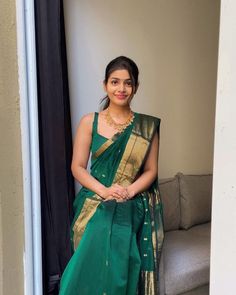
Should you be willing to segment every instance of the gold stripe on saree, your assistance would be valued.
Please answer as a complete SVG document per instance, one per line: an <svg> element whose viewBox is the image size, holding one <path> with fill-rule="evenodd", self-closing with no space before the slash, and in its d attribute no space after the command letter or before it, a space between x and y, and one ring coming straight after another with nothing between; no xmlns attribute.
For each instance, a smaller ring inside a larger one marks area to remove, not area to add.
<svg viewBox="0 0 236 295"><path fill-rule="evenodd" d="M74 236L73 234L74 251L78 246L80 241L87 225L89 221L93 216L98 206L101 202L102 198L96 194L96 195L93 196L93 198L86 198L81 211L73 227Z"/></svg>
<svg viewBox="0 0 236 295"><path fill-rule="evenodd" d="M123 156L121 160L115 177L113 181L113 183L117 183L121 184L125 186L131 184L135 178L142 164L144 156L149 146L149 141L140 136L137 135L132 133L129 139L124 152Z"/></svg>
<svg viewBox="0 0 236 295"><path fill-rule="evenodd" d="M152 140L155 129L155 125L153 119L150 117L139 114L139 120L136 122L126 146L124 153L121 160L115 177L112 183L118 183L122 185L127 186L131 184L134 180L137 175L150 147L151 140Z"/></svg>
<svg viewBox="0 0 236 295"><path fill-rule="evenodd" d="M141 281L143 284L141 287L140 294L151 295L158 295L159 293L158 287L157 280L155 277L155 273L152 271L142 271L140 272L141 276Z"/></svg>
<svg viewBox="0 0 236 295"><path fill-rule="evenodd" d="M100 146L98 150L94 153L92 157L93 159L99 157L112 143L113 145L113 141L112 139L108 139L105 143Z"/></svg>

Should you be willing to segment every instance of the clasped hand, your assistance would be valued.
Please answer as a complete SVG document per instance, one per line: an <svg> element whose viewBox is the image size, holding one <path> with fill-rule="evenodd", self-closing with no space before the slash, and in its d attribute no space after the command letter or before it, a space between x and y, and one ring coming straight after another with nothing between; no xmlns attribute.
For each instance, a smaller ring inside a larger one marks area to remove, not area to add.
<svg viewBox="0 0 236 295"><path fill-rule="evenodd" d="M124 202L131 198L132 196L132 195L129 191L127 187L124 187L116 183L109 187L105 188L102 197L103 197L105 202L111 200L115 200L118 202Z"/></svg>

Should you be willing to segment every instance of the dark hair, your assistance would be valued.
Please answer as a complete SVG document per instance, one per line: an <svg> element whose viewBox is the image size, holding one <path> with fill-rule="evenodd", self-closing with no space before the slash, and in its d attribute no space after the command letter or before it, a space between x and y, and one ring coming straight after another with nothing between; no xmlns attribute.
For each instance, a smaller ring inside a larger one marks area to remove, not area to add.
<svg viewBox="0 0 236 295"><path fill-rule="evenodd" d="M125 69L127 70L130 76L132 84L132 91L131 96L133 96L136 92L139 83L138 79L139 71L137 66L135 62L129 58L125 56L120 56L110 61L106 68L105 73L104 83L107 84L109 77L110 76L112 72L117 71L115 70ZM101 100L100 104L104 102L103 110L107 108L109 106L110 100L109 102L109 98L107 95Z"/></svg>

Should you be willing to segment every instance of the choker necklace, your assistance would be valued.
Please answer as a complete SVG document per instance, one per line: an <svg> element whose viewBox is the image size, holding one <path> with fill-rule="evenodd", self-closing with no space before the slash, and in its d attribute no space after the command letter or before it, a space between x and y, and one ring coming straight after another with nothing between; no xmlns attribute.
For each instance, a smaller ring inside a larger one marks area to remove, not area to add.
<svg viewBox="0 0 236 295"><path fill-rule="evenodd" d="M120 132L118 133L120 133L132 123L134 118L134 114L133 111L130 110L130 114L129 114L128 118L125 123L116 123L111 116L109 110L109 108L107 108L107 112L105 113L105 117L106 121L108 124L108 125L113 127L117 130Z"/></svg>

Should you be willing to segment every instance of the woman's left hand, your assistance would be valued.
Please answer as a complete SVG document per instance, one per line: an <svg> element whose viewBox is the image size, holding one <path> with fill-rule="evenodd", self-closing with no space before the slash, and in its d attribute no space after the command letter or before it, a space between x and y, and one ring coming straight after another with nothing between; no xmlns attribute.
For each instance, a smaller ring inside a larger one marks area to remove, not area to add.
<svg viewBox="0 0 236 295"><path fill-rule="evenodd" d="M127 201L131 197L126 187L124 187L116 183L115 184L111 186L116 189L115 190L116 194L109 196L111 197L106 198L107 202L109 200L115 199L118 202L123 202ZM121 197L116 197L119 195Z"/></svg>

